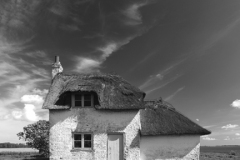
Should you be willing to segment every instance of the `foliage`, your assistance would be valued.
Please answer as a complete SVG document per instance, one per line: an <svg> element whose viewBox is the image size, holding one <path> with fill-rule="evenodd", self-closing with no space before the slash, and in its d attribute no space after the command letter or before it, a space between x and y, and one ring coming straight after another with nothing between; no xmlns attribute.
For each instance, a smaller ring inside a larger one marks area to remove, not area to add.
<svg viewBox="0 0 240 160"><path fill-rule="evenodd" d="M26 141L28 142L26 144L31 147L39 150L39 153L42 154L47 157L49 156L49 122L45 120L40 120L35 123L31 124L30 124L23 128L23 132L20 132L16 135L20 138L18 139L22 139Z"/></svg>
<svg viewBox="0 0 240 160"><path fill-rule="evenodd" d="M236 155L235 151L231 150L229 153L229 155Z"/></svg>
<svg viewBox="0 0 240 160"><path fill-rule="evenodd" d="M27 144L19 143L11 143L7 142L5 143L0 143L0 148L29 148L29 146L25 145Z"/></svg>

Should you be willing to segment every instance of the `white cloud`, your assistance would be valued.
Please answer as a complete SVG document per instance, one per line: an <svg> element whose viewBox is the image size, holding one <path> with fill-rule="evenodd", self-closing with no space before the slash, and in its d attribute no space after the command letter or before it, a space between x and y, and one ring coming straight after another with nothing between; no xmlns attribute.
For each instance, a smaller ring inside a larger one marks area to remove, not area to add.
<svg viewBox="0 0 240 160"><path fill-rule="evenodd" d="M228 136L223 140L230 140L230 137Z"/></svg>
<svg viewBox="0 0 240 160"><path fill-rule="evenodd" d="M239 136L240 136L240 133L237 133L234 135Z"/></svg>
<svg viewBox="0 0 240 160"><path fill-rule="evenodd" d="M34 95L38 95L44 97L45 97L48 92L48 90L46 89L41 90L36 88L35 88L31 91Z"/></svg>
<svg viewBox="0 0 240 160"><path fill-rule="evenodd" d="M205 140L209 141L216 140L216 138L212 138L207 135L205 136L201 136L202 139Z"/></svg>
<svg viewBox="0 0 240 160"><path fill-rule="evenodd" d="M231 106L236 108L240 109L240 100L238 99L237 99L231 103Z"/></svg>
<svg viewBox="0 0 240 160"><path fill-rule="evenodd" d="M100 47L98 50L104 53L103 54L101 57L104 61L107 57L108 57L115 51L119 48L118 47L122 46L121 45L119 42L119 44L115 42L112 42L103 47Z"/></svg>
<svg viewBox="0 0 240 160"><path fill-rule="evenodd" d="M223 129L227 129L225 130L229 129L233 129L239 126L235 124L229 124L225 126L220 127Z"/></svg>
<svg viewBox="0 0 240 160"><path fill-rule="evenodd" d="M92 72L92 71L97 69L95 68L99 68L101 64L101 62L97 60L95 60L88 58L80 57L79 56L78 61L75 71L81 73L85 73Z"/></svg>
<svg viewBox="0 0 240 160"><path fill-rule="evenodd" d="M196 121L199 121L199 119L196 119Z"/></svg>
<svg viewBox="0 0 240 160"><path fill-rule="evenodd" d="M25 104L24 111L25 116L27 120L32 121L37 121L41 118L40 117L36 115L35 111L36 107L32 104Z"/></svg>
<svg viewBox="0 0 240 160"><path fill-rule="evenodd" d="M37 95L24 95L21 97L21 102L23 103L30 104L34 103L32 104L42 104L43 102L43 98L41 96Z"/></svg>
<svg viewBox="0 0 240 160"><path fill-rule="evenodd" d="M22 111L14 110L16 111L12 111L12 114L13 118L18 119L22 118L23 114ZM9 114L8 117L6 118L9 118Z"/></svg>

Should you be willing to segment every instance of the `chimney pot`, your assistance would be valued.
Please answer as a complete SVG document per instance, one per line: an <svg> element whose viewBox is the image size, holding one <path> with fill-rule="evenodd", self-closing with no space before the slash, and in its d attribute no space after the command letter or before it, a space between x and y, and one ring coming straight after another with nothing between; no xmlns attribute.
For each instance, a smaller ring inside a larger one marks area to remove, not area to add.
<svg viewBox="0 0 240 160"><path fill-rule="evenodd" d="M59 56L55 56L55 63L59 63Z"/></svg>

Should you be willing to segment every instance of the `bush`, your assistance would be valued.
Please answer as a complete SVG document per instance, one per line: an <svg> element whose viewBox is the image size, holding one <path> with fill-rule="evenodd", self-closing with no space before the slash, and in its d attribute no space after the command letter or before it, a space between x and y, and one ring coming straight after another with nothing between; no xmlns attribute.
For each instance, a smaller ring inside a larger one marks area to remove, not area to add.
<svg viewBox="0 0 240 160"><path fill-rule="evenodd" d="M232 150L229 152L229 155L236 155L236 152Z"/></svg>
<svg viewBox="0 0 240 160"><path fill-rule="evenodd" d="M23 128L23 132L20 132L16 135L20 138L18 139L22 139L26 141L27 141L27 145L40 151L38 152L41 154L42 154L47 157L49 156L49 122L44 120L40 120L35 123L31 124Z"/></svg>

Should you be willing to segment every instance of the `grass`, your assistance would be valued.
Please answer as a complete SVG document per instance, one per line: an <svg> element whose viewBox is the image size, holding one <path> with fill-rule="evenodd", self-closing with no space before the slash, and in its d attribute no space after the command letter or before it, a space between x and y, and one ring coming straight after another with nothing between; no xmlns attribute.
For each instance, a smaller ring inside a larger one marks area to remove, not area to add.
<svg viewBox="0 0 240 160"><path fill-rule="evenodd" d="M202 146L200 149L200 160L240 160L240 146L212 146L214 147L206 146Z"/></svg>
<svg viewBox="0 0 240 160"><path fill-rule="evenodd" d="M201 146L200 151L200 160L240 160L240 146L216 146L212 147L206 146ZM27 152L23 152L4 151L0 152L0 160L49 160L49 158L45 158L41 156L35 151Z"/></svg>
<svg viewBox="0 0 240 160"><path fill-rule="evenodd" d="M41 156L37 153L33 153L32 151L32 153L22 152L11 152L6 153L0 153L0 160L49 160L49 158L45 158Z"/></svg>
<svg viewBox="0 0 240 160"><path fill-rule="evenodd" d="M49 160L49 158L45 158L37 153L38 152L14 152L8 151L6 152L0 152L0 160Z"/></svg>

